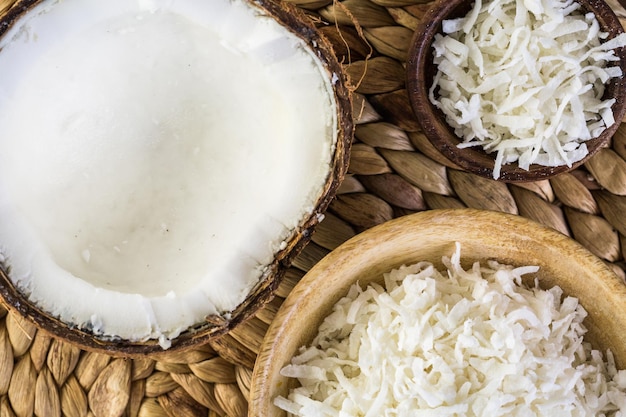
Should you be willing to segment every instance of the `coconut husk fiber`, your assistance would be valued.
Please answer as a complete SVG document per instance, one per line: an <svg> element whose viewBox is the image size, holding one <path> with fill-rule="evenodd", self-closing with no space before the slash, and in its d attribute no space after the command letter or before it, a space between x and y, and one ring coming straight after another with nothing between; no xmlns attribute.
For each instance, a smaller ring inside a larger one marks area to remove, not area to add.
<svg viewBox="0 0 626 417"><path fill-rule="evenodd" d="M463 172L439 155L422 134L411 110L405 88L404 66L413 30L430 4L424 0L291 0L309 16L332 43L353 83L356 126L354 145L351 152L349 174L312 240L289 270L274 299L252 319L216 341L192 350L163 356L158 359L124 359L80 350L37 330L33 325L0 307L0 417L48 416L145 417L185 416L246 417L252 369L264 335L282 301L302 276L325 255L355 234L396 217L419 211L443 208L467 207L507 212L530 218L572 237L605 262L622 278L626 275L626 125L622 124L609 147L601 151L588 163L572 172L539 182L508 184L492 181ZM609 2L622 21L626 23L626 12L616 0ZM0 0L0 13L5 13L15 5L13 0Z"/></svg>

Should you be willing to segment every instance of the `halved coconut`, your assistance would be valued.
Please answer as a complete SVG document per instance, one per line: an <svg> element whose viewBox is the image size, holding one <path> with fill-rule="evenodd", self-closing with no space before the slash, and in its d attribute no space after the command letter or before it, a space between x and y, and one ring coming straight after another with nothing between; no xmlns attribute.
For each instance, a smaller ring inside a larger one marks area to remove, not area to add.
<svg viewBox="0 0 626 417"><path fill-rule="evenodd" d="M287 265L307 242L345 172L352 133L349 94L328 43L293 8L270 1L216 0L98 0L26 1L5 16L0 27L0 249L2 265L0 292L6 304L53 333L85 348L125 354L157 352L169 348L184 348L228 331L269 300Z"/></svg>

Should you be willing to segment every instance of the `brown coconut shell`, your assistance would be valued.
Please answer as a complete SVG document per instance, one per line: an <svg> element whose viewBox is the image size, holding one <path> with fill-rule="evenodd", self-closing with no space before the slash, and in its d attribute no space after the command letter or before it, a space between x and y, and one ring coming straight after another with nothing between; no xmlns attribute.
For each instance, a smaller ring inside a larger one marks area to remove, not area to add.
<svg viewBox="0 0 626 417"><path fill-rule="evenodd" d="M172 341L171 347L164 351L156 340L137 342L120 339L111 340L99 337L91 332L61 321L39 308L14 286L9 276L9 266L0 264L0 300L7 308L32 322L43 331L85 350L98 352L113 356L137 357L142 356L156 356L189 349L219 338L252 316L272 299L288 267L311 239L312 234L335 195L347 171L354 127L352 112L351 92L347 85L346 77L329 41L320 33L304 13L291 4L270 0L248 0L249 4L258 8L261 13L271 17L307 43L322 63L329 77L340 81L333 83L337 112L337 140L327 180L313 212L302 220L286 241L286 247L278 252L255 287L251 291L243 302L227 315L207 317L205 321L186 331ZM15 5L0 21L0 38L25 13L44 0L24 0Z"/></svg>

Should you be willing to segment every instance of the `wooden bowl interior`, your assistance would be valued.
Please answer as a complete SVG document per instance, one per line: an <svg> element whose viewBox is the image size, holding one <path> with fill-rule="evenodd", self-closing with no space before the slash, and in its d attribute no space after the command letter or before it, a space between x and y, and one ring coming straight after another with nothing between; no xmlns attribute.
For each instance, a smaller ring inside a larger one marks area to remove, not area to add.
<svg viewBox="0 0 626 417"><path fill-rule="evenodd" d="M480 146L462 149L456 146L462 142L447 123L444 114L428 100L428 92L432 84L437 68L433 63L432 42L436 33L441 33L443 20L465 16L471 9L473 3L466 0L438 0L421 21L414 33L407 66L407 82L410 100L418 121L421 125L425 135L444 156L467 171L489 178L493 178L495 155L486 153ZM502 166L500 180L507 182L518 182L542 180L576 168L581 165L607 144L626 114L626 78L613 78L606 86L604 98L615 98L616 101L612 107L616 123L604 131L600 136L586 142L589 152L586 158L575 163L570 168L566 165L551 167L532 165L528 171L521 168L515 163ZM593 12L604 31L609 32L609 38L613 38L624 32L620 22L611 8L603 0L579 0L583 10ZM626 48L617 48L616 53L620 60L610 65L619 65L626 74Z"/></svg>
<svg viewBox="0 0 626 417"><path fill-rule="evenodd" d="M289 363L300 347L309 344L317 332L317 328L339 300L357 280L363 286L380 279L381 274L402 265L427 260L441 267L441 257L452 255L456 242L460 242L462 262L466 268L478 260L495 259L503 263L515 265L540 265L538 276L541 287L549 288L558 284L566 294L576 296L589 313L585 323L589 330L586 338L598 349L611 348L620 366L626 365L626 315L622 307L626 301L626 287L613 272L576 242L557 232L520 217L493 212L463 209L459 210L438 210L419 213L394 220L358 235L331 253L313 268L294 289L283 304L268 331L254 369L250 403L251 415L284 416L283 412L271 404L277 395L285 396L296 381L280 376L279 370Z"/></svg>

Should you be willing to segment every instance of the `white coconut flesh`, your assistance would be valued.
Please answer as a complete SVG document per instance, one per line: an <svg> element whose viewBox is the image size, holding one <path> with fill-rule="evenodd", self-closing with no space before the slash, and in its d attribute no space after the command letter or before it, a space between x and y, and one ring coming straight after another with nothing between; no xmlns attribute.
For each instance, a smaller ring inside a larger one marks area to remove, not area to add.
<svg viewBox="0 0 626 417"><path fill-rule="evenodd" d="M96 334L132 340L161 339L162 345L212 314L227 314L244 300L297 224L313 210L327 179L336 137L336 117L332 82L319 60L302 40L246 2L223 0L146 1L108 0L46 1L27 13L0 41L0 251L11 280L40 308L68 323L90 329Z"/></svg>

